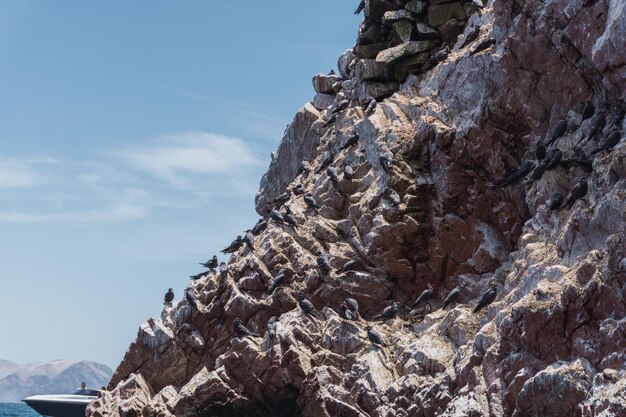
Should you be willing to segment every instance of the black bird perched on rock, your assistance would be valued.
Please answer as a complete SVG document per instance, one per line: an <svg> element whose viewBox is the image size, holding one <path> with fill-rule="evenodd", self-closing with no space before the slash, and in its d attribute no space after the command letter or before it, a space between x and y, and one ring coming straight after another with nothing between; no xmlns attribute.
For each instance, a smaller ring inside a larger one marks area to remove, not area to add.
<svg viewBox="0 0 626 417"><path fill-rule="evenodd" d="M472 52L470 52L470 55L474 55L479 53L483 51L496 44L496 40L493 38L489 38L482 41L476 46Z"/></svg>
<svg viewBox="0 0 626 417"><path fill-rule="evenodd" d="M488 291L483 294L477 304L473 310L473 314L479 311L486 306L492 303L495 299L497 295L497 289L496 285L492 283L489 287Z"/></svg>
<svg viewBox="0 0 626 417"><path fill-rule="evenodd" d="M300 292L299 294L298 292L298 303L300 307L306 314L314 316L317 318L320 318L319 315L316 310L312 303L308 300L306 298L304 293Z"/></svg>
<svg viewBox="0 0 626 417"><path fill-rule="evenodd" d="M340 151L348 148L357 144L359 140L359 136L356 132L352 134L340 148Z"/></svg>
<svg viewBox="0 0 626 417"><path fill-rule="evenodd" d="M379 345L386 346L386 344L383 339L381 335L374 329L370 326L366 327L368 338L373 344Z"/></svg>
<svg viewBox="0 0 626 417"><path fill-rule="evenodd" d="M337 114L332 114L328 119L322 126L324 128L329 126L335 122L337 118Z"/></svg>
<svg viewBox="0 0 626 417"><path fill-rule="evenodd" d="M273 208L272 209L270 212L270 218L279 223L284 224L284 219L282 215L277 209Z"/></svg>
<svg viewBox="0 0 626 417"><path fill-rule="evenodd" d="M284 222L288 224L289 224L295 228L298 228L298 222L294 215L289 206L285 206L286 213L283 216Z"/></svg>
<svg viewBox="0 0 626 417"><path fill-rule="evenodd" d="M216 255L214 255L210 260L204 263L201 263L199 264L211 270L212 272L218 265L218 259Z"/></svg>
<svg viewBox="0 0 626 417"><path fill-rule="evenodd" d="M359 307L358 303L355 299L351 298L345 298L344 302L349 310L354 314L355 314L358 319L359 316Z"/></svg>
<svg viewBox="0 0 626 417"><path fill-rule="evenodd" d="M254 333L249 330L242 324L240 319L239 318L235 318L233 322L233 329L238 336L248 336L259 337L261 336L255 333Z"/></svg>
<svg viewBox="0 0 626 417"><path fill-rule="evenodd" d="M344 167L343 174L344 172L344 178L349 181L352 181L353 177L353 170L351 166L346 164Z"/></svg>
<svg viewBox="0 0 626 417"><path fill-rule="evenodd" d="M365 0L361 0L354 13L356 15L360 14L363 10L365 7Z"/></svg>
<svg viewBox="0 0 626 417"><path fill-rule="evenodd" d="M547 167L548 166L550 161L546 159L538 163L528 176L525 181L526 186L527 185L532 185L533 183L541 178L545 172Z"/></svg>
<svg viewBox="0 0 626 417"><path fill-rule="evenodd" d="M331 272L332 268L330 265L328 258L323 253L321 250L317 250L316 253L317 257L316 259L318 267L324 272L327 273Z"/></svg>
<svg viewBox="0 0 626 417"><path fill-rule="evenodd" d="M358 318L348 307L344 301L340 306L339 310L339 314L343 319L348 320L355 320Z"/></svg>
<svg viewBox="0 0 626 417"><path fill-rule="evenodd" d="M340 101L339 101L335 107L332 111L332 114L337 114L344 110L349 106L350 102L348 99L344 99Z"/></svg>
<svg viewBox="0 0 626 417"><path fill-rule="evenodd" d="M278 287L282 285L285 281L285 270L281 269L273 279L268 289L268 291L270 294Z"/></svg>
<svg viewBox="0 0 626 417"><path fill-rule="evenodd" d="M580 167L584 172L591 173L593 170L592 161L588 160L586 154L583 149L576 145L573 149L573 154L572 158L567 159L560 164L567 167L574 166Z"/></svg>
<svg viewBox="0 0 626 417"><path fill-rule="evenodd" d="M376 107L377 103L376 99L372 97L370 97L368 101L364 104L364 112L366 116L368 116L372 113L373 113Z"/></svg>
<svg viewBox="0 0 626 417"><path fill-rule="evenodd" d="M311 168L309 161L303 160L301 161L301 165L298 170L296 176L300 175L304 173L308 174L310 172Z"/></svg>
<svg viewBox="0 0 626 417"><path fill-rule="evenodd" d="M164 297L164 304L170 304L174 299L174 293L172 288L169 288Z"/></svg>
<svg viewBox="0 0 626 417"><path fill-rule="evenodd" d="M546 151L545 147L541 141L540 141L535 144L535 155L537 160L540 161L544 159L546 155Z"/></svg>
<svg viewBox="0 0 626 417"><path fill-rule="evenodd" d="M577 200L585 196L587 192L588 188L588 184L585 178L581 178L578 183L574 186L568 195L563 205L564 208L568 208L572 206Z"/></svg>
<svg viewBox="0 0 626 417"><path fill-rule="evenodd" d="M546 169L549 170L556 168L561 161L563 156L562 151L558 148L554 148L547 152L545 160L547 161L547 164Z"/></svg>
<svg viewBox="0 0 626 417"><path fill-rule="evenodd" d="M606 123L606 115L602 112L600 112L595 115L591 121L591 127L589 135L587 141L594 139L597 133L601 132L603 130Z"/></svg>
<svg viewBox="0 0 626 417"><path fill-rule="evenodd" d="M582 119L583 121L593 116L595 111L595 108L592 101L590 100L588 101L587 101L584 107L582 114Z"/></svg>
<svg viewBox="0 0 626 417"><path fill-rule="evenodd" d="M306 193L304 197L304 201L307 205L309 207L315 209L313 210L317 210L319 207L316 203L313 197L310 193Z"/></svg>
<svg viewBox="0 0 626 417"><path fill-rule="evenodd" d="M219 272L221 277L224 278L227 276L229 268L225 262L221 262L219 266Z"/></svg>
<svg viewBox="0 0 626 417"><path fill-rule="evenodd" d="M587 160L587 156L585 152L582 148L578 146L574 146L572 160L579 161L585 161Z"/></svg>
<svg viewBox="0 0 626 417"><path fill-rule="evenodd" d="M546 146L550 146L552 144L560 137L566 132L568 125L566 120L562 118L552 131L550 135L550 139L546 142Z"/></svg>
<svg viewBox="0 0 626 417"><path fill-rule="evenodd" d="M255 250L254 249L254 236L251 230L252 229L247 229L245 232L244 238L243 239L244 243L248 246L251 251Z"/></svg>
<svg viewBox="0 0 626 417"><path fill-rule="evenodd" d="M506 187L512 185L518 182L518 181L529 173L533 166L533 163L530 161L526 161L516 168L512 168L506 173L504 177L497 182L497 186Z"/></svg>
<svg viewBox="0 0 626 417"><path fill-rule="evenodd" d="M450 50L448 46L445 47L445 48L437 52L431 57L430 58L427 64L427 68L429 69L437 65L437 64L446 60L450 52Z"/></svg>
<svg viewBox="0 0 626 417"><path fill-rule="evenodd" d="M337 185L339 180L338 179L338 173L336 168L331 166L327 168L326 172L333 185Z"/></svg>
<svg viewBox="0 0 626 417"><path fill-rule="evenodd" d="M279 208L291 199L291 194L289 190L288 190L273 200L272 204L273 202L274 207Z"/></svg>
<svg viewBox="0 0 626 417"><path fill-rule="evenodd" d="M546 203L546 204L550 210L555 210L562 206L564 200L563 195L557 192L557 193L552 194L551 196Z"/></svg>
<svg viewBox="0 0 626 417"><path fill-rule="evenodd" d="M609 150L616 146L621 140L621 135L618 129L614 127L600 142L598 148L597 148L591 152L591 155L594 155L605 150Z"/></svg>
<svg viewBox="0 0 626 417"><path fill-rule="evenodd" d="M315 172L315 173L319 173L326 168L331 165L334 160L334 155L332 152L328 152L326 156L322 162L320 166Z"/></svg>
<svg viewBox="0 0 626 417"><path fill-rule="evenodd" d="M363 266L362 265L359 261L355 259L350 259L352 260L347 261L342 267L337 270L337 273L341 273L351 271L355 271L361 268Z"/></svg>
<svg viewBox="0 0 626 417"><path fill-rule="evenodd" d="M475 26L468 32L463 41L460 47L460 49L461 49L465 47L477 39L480 33L480 26Z"/></svg>
<svg viewBox="0 0 626 417"><path fill-rule="evenodd" d="M449 305L454 302L458 299L460 295L460 291L458 287L456 288L455 288L451 291L448 294L445 298L443 304L443 309L444 309Z"/></svg>
<svg viewBox="0 0 626 417"><path fill-rule="evenodd" d="M187 288L185 291L185 298L189 304L194 310L198 310L197 299L197 297L195 293L192 288Z"/></svg>
<svg viewBox="0 0 626 417"><path fill-rule="evenodd" d="M257 236L264 231L267 227L267 221L261 218L254 226L252 229L252 233L256 236Z"/></svg>
<svg viewBox="0 0 626 417"><path fill-rule="evenodd" d="M201 273L194 275L190 275L189 278L194 281L200 279L206 275L206 272L201 272Z"/></svg>
<svg viewBox="0 0 626 417"><path fill-rule="evenodd" d="M237 251L244 243L242 238L239 234L234 241L227 247L224 249L220 251L225 254L228 253L233 253Z"/></svg>
<svg viewBox="0 0 626 417"><path fill-rule="evenodd" d="M393 159L393 153L389 151L385 151L387 152L382 153L380 157L379 158L379 162L383 170L388 174L390 169L390 164Z"/></svg>
<svg viewBox="0 0 626 417"><path fill-rule="evenodd" d="M304 188L302 184L298 184L294 189L293 192L294 194L299 196L304 194Z"/></svg>
<svg viewBox="0 0 626 417"><path fill-rule="evenodd" d="M267 331L270 341L271 341L275 338L277 330L277 323L278 319L276 316L272 316L269 320L267 326Z"/></svg>
<svg viewBox="0 0 626 417"><path fill-rule="evenodd" d="M391 305L387 307L378 315L373 318L375 320L380 320L385 321L391 319L392 319L398 314L399 310L399 305L398 303L394 301Z"/></svg>
<svg viewBox="0 0 626 417"><path fill-rule="evenodd" d="M422 303L427 303L430 299L434 297L434 290L431 284L427 284L427 288L423 291L417 299L414 304L415 307L419 306Z"/></svg>

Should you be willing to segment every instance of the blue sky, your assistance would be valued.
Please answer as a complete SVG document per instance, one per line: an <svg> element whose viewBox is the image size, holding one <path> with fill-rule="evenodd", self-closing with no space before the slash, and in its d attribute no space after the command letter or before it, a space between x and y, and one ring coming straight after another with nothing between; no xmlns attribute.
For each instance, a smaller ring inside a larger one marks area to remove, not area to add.
<svg viewBox="0 0 626 417"><path fill-rule="evenodd" d="M0 281L4 289L0 310L0 358L22 363L63 358L96 360L115 368L145 318L159 316L164 292L171 286L180 297L190 275L202 270L198 266L258 219L252 200L271 156L294 113L314 95L310 77L335 67L338 55L354 43L359 19L352 14L357 1L320 0L309 2L116 1L105 2L0 0Z"/></svg>

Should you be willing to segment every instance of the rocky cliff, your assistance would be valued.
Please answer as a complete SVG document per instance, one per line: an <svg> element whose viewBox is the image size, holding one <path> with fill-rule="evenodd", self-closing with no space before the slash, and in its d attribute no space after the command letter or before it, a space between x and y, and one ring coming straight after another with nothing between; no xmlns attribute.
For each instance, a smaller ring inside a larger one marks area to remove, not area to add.
<svg viewBox="0 0 626 417"><path fill-rule="evenodd" d="M80 387L81 382L85 382L90 388L99 388L107 385L112 374L111 369L104 365L88 361L81 361L59 360L54 361L19 365L9 361L0 360L0 402L18 402L31 395L42 394L60 394L73 392Z"/></svg>
<svg viewBox="0 0 626 417"><path fill-rule="evenodd" d="M256 204L267 225L260 223L229 259L227 266L193 281L188 299L165 307L161 318L144 323L109 385L109 392L88 409L92 416L626 416L626 230L626 153L623 111L626 98L626 0L491 0L485 4L444 0L408 1L366 0L356 46L339 57L338 73L314 76L315 98L295 115L262 182ZM358 301L360 314L355 318L344 302L347 297ZM444 307L442 302L457 288L459 296ZM387 308L398 302L398 314Z"/></svg>

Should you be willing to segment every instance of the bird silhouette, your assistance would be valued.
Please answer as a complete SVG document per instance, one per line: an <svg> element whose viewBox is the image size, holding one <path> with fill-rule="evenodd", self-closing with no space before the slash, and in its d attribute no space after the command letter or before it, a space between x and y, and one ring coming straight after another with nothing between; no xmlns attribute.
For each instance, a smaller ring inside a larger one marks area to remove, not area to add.
<svg viewBox="0 0 626 417"><path fill-rule="evenodd" d="M379 345L386 346L386 344L383 339L379 332L375 330L372 326L368 326L366 327L368 339L374 344Z"/></svg>
<svg viewBox="0 0 626 417"><path fill-rule="evenodd" d="M233 322L233 329L238 336L246 336L259 337L261 336L249 330L242 324L240 319L239 318L235 318Z"/></svg>
<svg viewBox="0 0 626 417"><path fill-rule="evenodd" d="M204 263L201 263L199 264L211 270L212 272L218 265L218 259L216 255L214 255L210 260Z"/></svg>
<svg viewBox="0 0 626 417"><path fill-rule="evenodd" d="M483 294L477 304L473 310L473 314L479 311L486 306L492 303L495 299L497 295L497 288L495 284L490 284L488 291Z"/></svg>
<svg viewBox="0 0 626 417"><path fill-rule="evenodd" d="M399 305L398 303L394 301L391 305L387 307L378 315L373 317L374 320L380 320L384 321L392 319L398 314L399 310Z"/></svg>
<svg viewBox="0 0 626 417"><path fill-rule="evenodd" d="M456 288L455 288L451 291L448 294L445 298L443 304L443 309L444 309L449 305L453 303L458 299L460 295L460 291L458 287Z"/></svg>
<svg viewBox="0 0 626 417"><path fill-rule="evenodd" d="M174 293L172 288L169 288L164 297L164 304L170 304L174 299Z"/></svg>

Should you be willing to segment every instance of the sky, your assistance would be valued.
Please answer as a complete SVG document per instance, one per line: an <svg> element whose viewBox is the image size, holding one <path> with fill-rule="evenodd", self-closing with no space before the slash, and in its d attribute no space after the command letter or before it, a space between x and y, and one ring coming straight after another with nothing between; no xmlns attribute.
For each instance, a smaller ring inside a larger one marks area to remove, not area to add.
<svg viewBox="0 0 626 417"><path fill-rule="evenodd" d="M0 359L24 363L63 359L94 360L115 369L146 318L160 316L164 292L171 286L179 299L190 276L203 270L197 263L208 259L259 218L254 211L254 194L286 127L297 110L313 97L312 75L335 68L339 54L354 45L359 19L352 13L358 1L338 0L249 2L184 1L109 1L105 2L0 0L0 281L3 290L0 305Z"/></svg>

